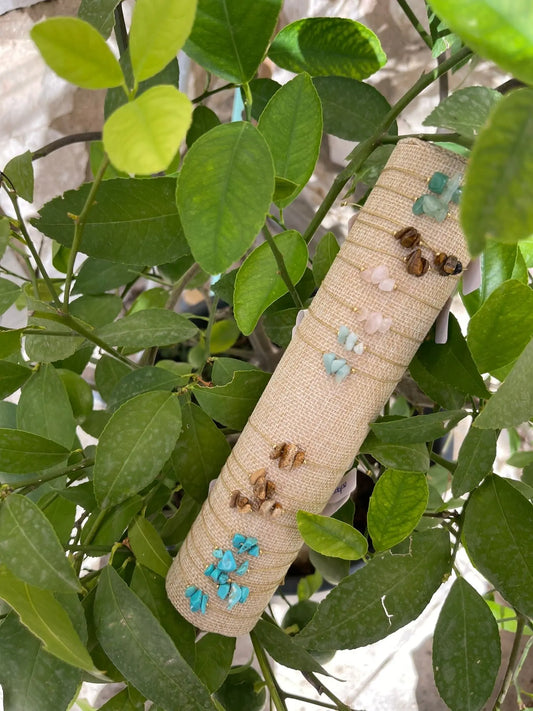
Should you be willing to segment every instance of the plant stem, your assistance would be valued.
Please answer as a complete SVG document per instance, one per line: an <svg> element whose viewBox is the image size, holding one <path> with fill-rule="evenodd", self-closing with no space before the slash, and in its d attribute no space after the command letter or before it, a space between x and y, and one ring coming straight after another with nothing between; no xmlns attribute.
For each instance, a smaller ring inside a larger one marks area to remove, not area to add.
<svg viewBox="0 0 533 711"><path fill-rule="evenodd" d="M209 317L207 325L204 336L205 338L205 349L206 357L209 357L211 335L216 316L219 301L219 297L216 296L212 299L209 313Z"/></svg>
<svg viewBox="0 0 533 711"><path fill-rule="evenodd" d="M397 2L400 6L416 31L427 46L431 50L433 46L432 40L429 34L427 33L407 2L404 0L397 0Z"/></svg>
<svg viewBox="0 0 533 711"><path fill-rule="evenodd" d="M517 663L520 650L520 646L526 620L524 616L517 612L517 626L509 659L507 667L502 684L501 688L492 711L500 711L504 700L511 684Z"/></svg>
<svg viewBox="0 0 533 711"><path fill-rule="evenodd" d="M254 650L265 680L269 689L270 697L278 711L287 711L287 707L281 694L280 689L273 675L272 670L265 654L253 631L250 634Z"/></svg>
<svg viewBox="0 0 533 711"><path fill-rule="evenodd" d="M109 164L109 159L106 154L102 160L85 202L81 211L74 221L75 225L73 241L70 250L65 281L63 303L63 309L67 314L69 310L69 303L71 283L73 276L76 257L79 249L85 225L89 212L93 205L95 197L106 170Z"/></svg>
<svg viewBox="0 0 533 711"><path fill-rule="evenodd" d="M337 705L327 703L319 700L309 699L309 698L290 693L285 693L283 697L301 701L302 701L321 707L331 709L338 709Z"/></svg>
<svg viewBox="0 0 533 711"><path fill-rule="evenodd" d="M450 472L453 473L457 467L457 463L448 460L444 458L432 451L431 450L430 455L431 461L441 466Z"/></svg>
<svg viewBox="0 0 533 711"><path fill-rule="evenodd" d="M414 138L419 140L428 141L436 143L441 142L452 142L470 149L473 144L473 140L457 133L444 133L440 134L432 133L414 133L412 134L406 134L398 136L386 135L381 138L380 143L383 144L395 144L404 139L409 138Z"/></svg>
<svg viewBox="0 0 533 711"><path fill-rule="evenodd" d="M229 83L222 86L212 90L206 90L196 98L192 99L192 103L195 104L202 102L205 99L215 94L228 89L235 88L235 84Z"/></svg>
<svg viewBox="0 0 533 711"><path fill-rule="evenodd" d="M313 673L309 672L301 672L304 677L315 689L319 694L323 693L327 696L336 704L336 708L340 711L352 711L349 706L348 706L337 697L326 687L322 683Z"/></svg>
<svg viewBox="0 0 533 711"><path fill-rule="evenodd" d="M83 142L89 142L101 140L103 134L99 131L95 131L91 132L85 132L68 135L55 140L31 153L32 162L46 156L63 147L73 144Z"/></svg>
<svg viewBox="0 0 533 711"><path fill-rule="evenodd" d="M128 35L126 27L121 3L119 3L114 12L115 21L114 30L116 40L119 52L121 58L126 51L128 46Z"/></svg>
<svg viewBox="0 0 533 711"><path fill-rule="evenodd" d="M244 95L244 105L245 111L246 121L250 122L252 118L251 112L253 99L252 98L252 94L248 83L243 83L242 87Z"/></svg>
<svg viewBox="0 0 533 711"><path fill-rule="evenodd" d="M61 304L55 288L33 243L21 214L16 193L13 186L9 187L5 186L6 191L11 201L16 214L19 225L24 241L30 252L44 280L56 308L60 308Z"/></svg>
<svg viewBox="0 0 533 711"><path fill-rule="evenodd" d="M361 167L364 162L381 141L384 135L398 116L420 93L434 82L441 74L445 73L471 55L472 51L465 47L458 51L454 55L431 71L422 74L412 87L406 92L390 110L379 124L373 136L358 144L350 156L350 163L339 173L303 235L305 240L309 242L336 199L348 181Z"/></svg>
<svg viewBox="0 0 533 711"><path fill-rule="evenodd" d="M169 296L165 305L165 308L169 310L173 310L177 303L182 293L190 280L200 272L201 268L199 264L194 263L176 283L170 292Z"/></svg>
<svg viewBox="0 0 533 711"><path fill-rule="evenodd" d="M266 225L264 225L262 229L263 234L275 258L278 268L279 274L285 283L296 307L300 309L305 308L296 289L288 273L283 256L276 244L274 239Z"/></svg>

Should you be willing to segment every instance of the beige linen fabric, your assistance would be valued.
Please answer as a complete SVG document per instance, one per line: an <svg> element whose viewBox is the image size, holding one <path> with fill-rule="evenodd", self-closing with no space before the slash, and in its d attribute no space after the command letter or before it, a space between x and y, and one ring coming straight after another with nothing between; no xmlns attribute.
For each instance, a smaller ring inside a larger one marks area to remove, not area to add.
<svg viewBox="0 0 533 711"><path fill-rule="evenodd" d="M411 251L401 247L392 233L410 224L420 230L423 240L435 251L456 255L465 267L469 258L459 224L457 206L450 202L449 216L441 224L429 217L412 215L413 200L428 192L426 183L436 170L451 176L464 171L464 161L459 156L424 142L408 139L399 142L301 323L202 508L168 574L167 591L171 601L183 616L201 629L235 637L252 629L303 543L297 529L296 514L299 509L320 513L344 473L350 468L370 425L381 411L438 314L456 286L458 276L443 277L433 269L420 278L408 273L404 259ZM217 585L203 573L213 559L214 548L231 549L235 532L258 538L260 557L238 556L251 564L247 573L234 581L251 589L248 600L228 611L227 602L217 597ZM273 519L258 512L242 513L228 505L231 492L238 489L251 498L250 474L263 466L276 486L275 499L283 505L283 514ZM274 446L286 442L297 444L305 451L305 463L296 469L278 468L278 462L269 458ZM340 383L326 373L321 357L328 351L346 359L355 371ZM363 322L355 320L363 307L392 319L391 329L385 333L366 334ZM397 287L388 293L361 278L361 270L386 264ZM347 352L337 341L337 331L342 324L359 334L366 348L362 355ZM185 589L193 584L209 595L207 613L191 612ZM429 248L423 248L424 256L431 259Z"/></svg>

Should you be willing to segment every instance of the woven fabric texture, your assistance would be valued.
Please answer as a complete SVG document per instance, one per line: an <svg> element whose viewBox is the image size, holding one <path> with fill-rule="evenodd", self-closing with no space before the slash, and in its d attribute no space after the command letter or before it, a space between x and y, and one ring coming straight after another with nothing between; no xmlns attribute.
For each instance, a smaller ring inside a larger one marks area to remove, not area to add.
<svg viewBox="0 0 533 711"><path fill-rule="evenodd" d="M413 201L428 192L427 182L436 170L450 176L463 173L465 165L461 157L422 141L407 139L399 142L336 258L211 491L169 571L166 588L170 599L182 615L201 629L235 637L252 629L303 544L296 525L296 512L301 509L320 514L343 474L350 468L371 423L378 416L444 304L456 288L458 276L443 277L434 268L420 278L407 272L405 258L411 250L404 249L392 235L405 226L414 226L422 233L424 255L432 262L431 251L455 255L466 267L469 257L459 224L457 206L450 202L449 215L441 224L431 217L412 214ZM234 581L249 588L249 599L228 611L228 602L217 597L217 584L203 573L214 562L213 549L232 549L232 538L237 533L257 538L260 549L259 557L237 556L249 560L249 570ZM250 474L263 467L276 488L274 499L283 506L283 514L273 517L257 512L242 513L229 505L231 493L237 489L251 498ZM274 447L283 443L294 443L305 452L305 462L297 468L279 468L279 460L269 458ZM327 351L346 359L353 371L339 384L333 375L327 375L322 358ZM385 264L396 287L387 292L362 278L361 271ZM359 334L365 349L361 355L345 351L337 341L338 329L343 325ZM388 332L365 333L365 321L359 320L363 308L393 320ZM192 584L210 596L206 613L192 612L184 590Z"/></svg>

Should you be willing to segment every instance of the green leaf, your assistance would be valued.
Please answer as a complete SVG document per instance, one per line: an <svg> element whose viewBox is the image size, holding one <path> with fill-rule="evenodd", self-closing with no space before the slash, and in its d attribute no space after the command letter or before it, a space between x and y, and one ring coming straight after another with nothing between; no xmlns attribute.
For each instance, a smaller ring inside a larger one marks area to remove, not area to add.
<svg viewBox="0 0 533 711"><path fill-rule="evenodd" d="M235 372L245 370L257 371L258 369L253 364L248 361L244 361L233 358L224 357L215 358L214 361L211 378L214 385L225 385L231 382Z"/></svg>
<svg viewBox="0 0 533 711"><path fill-rule="evenodd" d="M317 244L312 264L312 270L316 286L319 287L330 268L340 248L333 232L326 232Z"/></svg>
<svg viewBox="0 0 533 711"><path fill-rule="evenodd" d="M192 105L188 98L174 87L169 85L151 87L135 99L116 110L105 122L103 130L103 140L105 149L113 165L119 170L132 174L147 175L166 170L174 157L190 125L192 112ZM167 22L159 22L159 27L164 27Z"/></svg>
<svg viewBox="0 0 533 711"><path fill-rule="evenodd" d="M300 510L297 514L297 523L300 534L309 547L324 555L349 560L357 560L365 556L368 550L368 544L366 538L358 531L348 524L330 517L319 515Z"/></svg>
<svg viewBox="0 0 533 711"><path fill-rule="evenodd" d="M517 2L496 2L490 0L430 0L430 5L442 20L463 39L464 43L473 49L476 53L497 63L505 70L526 83L533 83L533 9L528 0L521 0Z"/></svg>
<svg viewBox="0 0 533 711"><path fill-rule="evenodd" d="M99 707L98 711L143 711L145 704L134 704L130 697L130 692L135 690L130 687L127 687L109 699L104 705ZM92 711L92 706L90 710ZM79 706L79 699L78 704Z"/></svg>
<svg viewBox="0 0 533 711"><path fill-rule="evenodd" d="M261 78L254 78L249 84L249 86L252 96L252 107L251 109L252 117L257 121L268 102L276 92L277 90L281 88L281 84L269 78ZM243 102L245 97L243 95Z"/></svg>
<svg viewBox="0 0 533 711"><path fill-rule="evenodd" d="M461 204L461 221L471 254L476 255L481 252L487 239L493 239L512 244L533 234L533 207L531 203L529 187L533 181L533 89L521 89L504 96L493 111L488 122L475 142L467 171Z"/></svg>
<svg viewBox="0 0 533 711"><path fill-rule="evenodd" d="M487 700L493 690L501 659L498 627L490 610L483 598L462 578L458 578L454 583L441 610L435 630L433 642L433 664L435 680L440 695L452 711L479 711Z"/></svg>
<svg viewBox="0 0 533 711"><path fill-rule="evenodd" d="M389 549L409 536L417 525L428 504L429 490L425 475L419 472L402 471L387 469L379 478L371 495L368 512L368 530L376 552Z"/></svg>
<svg viewBox="0 0 533 711"><path fill-rule="evenodd" d="M242 84L252 80L263 59L275 27L282 4L282 0L254 0L253 6L240 0L199 0L196 18L189 38L185 46L186 53L195 61L208 71L233 83Z"/></svg>
<svg viewBox="0 0 533 711"><path fill-rule="evenodd" d="M99 187L96 201L88 214L80 246L80 251L98 259L133 265L153 265L172 261L183 254L182 230L175 202L175 178L161 178L149 179L116 179L104 181ZM86 183L77 190L71 190L47 203L40 210L40 217L32 222L40 231L64 245L70 247L73 239L73 222L68 213L79 215L87 197L92 184Z"/></svg>
<svg viewBox="0 0 533 711"><path fill-rule="evenodd" d="M0 258L2 258L9 243L11 235L11 224L9 220L6 216L0 216Z"/></svg>
<svg viewBox="0 0 533 711"><path fill-rule="evenodd" d="M403 471L420 472L426 472L429 468L429 457L426 445L419 443L409 445L395 444L390 444L382 442L374 433L370 432L367 436L360 448L360 453L369 454L382 464L389 468Z"/></svg>
<svg viewBox="0 0 533 711"><path fill-rule="evenodd" d="M260 371L236 371L231 382L225 385L208 388L204 387L196 387L193 392L201 407L208 415L221 424L236 430L242 430L268 382L270 374Z"/></svg>
<svg viewBox="0 0 533 711"><path fill-rule="evenodd" d="M115 412L104 429L97 447L94 469L94 485L96 497L102 509L118 504L144 488L155 478L171 454L181 428L181 410L176 396L165 392L149 392L138 396L128 401Z"/></svg>
<svg viewBox="0 0 533 711"><path fill-rule="evenodd" d="M533 517L533 505L506 480L491 473L485 480L471 495L465 513L463 536L466 549L474 565L514 608L530 618L533 613L533 528L531 524Z"/></svg>
<svg viewBox="0 0 533 711"><path fill-rule="evenodd" d="M97 362L95 370L95 381L96 387L102 398L105 402L109 402L116 386L123 378L133 371L125 364L107 355L103 355Z"/></svg>
<svg viewBox="0 0 533 711"><path fill-rule="evenodd" d="M316 17L298 20L284 27L273 40L269 52L269 57L279 66L295 73L306 71L313 76L339 76L357 79L364 79L380 69L386 63L386 57L376 36L371 30L356 21L345 18Z"/></svg>
<svg viewBox="0 0 533 711"><path fill-rule="evenodd" d="M445 393L447 401L452 399L453 390L483 398L487 398L491 396L487 390L475 364L466 341L454 316L449 315L449 324L448 341L444 344L437 344L431 339L423 343L420 347L410 366L410 371L415 379L422 377L424 383L422 387L427 383L431 386L437 383L437 392L439 396ZM432 377L429 381L423 376L426 372ZM434 398L438 403L441 400ZM440 403L447 407L446 403Z"/></svg>
<svg viewBox="0 0 533 711"><path fill-rule="evenodd" d="M97 30L85 21L71 17L52 17L36 25L31 29L30 34L47 64L62 78L80 87L90 89L101 89L118 86L124 83L124 77L119 63Z"/></svg>
<svg viewBox="0 0 533 711"><path fill-rule="evenodd" d="M301 601L311 598L313 594L319 590L323 582L322 577L318 571L315 572L302 578L298 581L297 590L298 600Z"/></svg>
<svg viewBox="0 0 533 711"><path fill-rule="evenodd" d="M274 162L276 176L295 182L298 188L287 198L276 201L281 208L287 206L299 193L312 175L319 153L322 134L322 116L320 99L308 74L302 73L281 87L270 100L260 116L258 128L268 143Z"/></svg>
<svg viewBox="0 0 533 711"><path fill-rule="evenodd" d="M47 364L40 367L25 384L22 389L17 410L17 425L19 429L35 434L57 443L68 449L72 448L74 442L76 425L68 395L61 379L53 366Z"/></svg>
<svg viewBox="0 0 533 711"><path fill-rule="evenodd" d="M31 151L29 150L11 159L6 165L3 172L5 173L13 185L17 194L22 198L30 203L33 201L34 177Z"/></svg>
<svg viewBox="0 0 533 711"><path fill-rule="evenodd" d="M69 455L70 451L57 443L34 434L22 431L2 428L0 432L0 460L2 470L8 473L20 474L37 472L65 462Z"/></svg>
<svg viewBox="0 0 533 711"><path fill-rule="evenodd" d="M518 425L527 420L533 415L533 390L531 382L531 374L533 366L533 338L517 360L509 374L498 390L491 398L475 421L474 426L484 429L497 429L506 428Z"/></svg>
<svg viewBox="0 0 533 711"><path fill-rule="evenodd" d="M24 333L24 329L11 329L9 330L0 330L0 359L4 358L20 351L21 347L21 337ZM0 360L0 394L2 391L2 380L3 382L2 372L4 369L2 363L6 362ZM11 393L4 393L4 397Z"/></svg>
<svg viewBox="0 0 533 711"><path fill-rule="evenodd" d="M82 531L81 542L83 544L91 537L91 543L100 546L112 546L118 541L122 540L125 532L133 518L139 511L143 504L143 500L140 496L136 495L122 502L107 512L101 521L101 510L94 510L88 519ZM96 526L96 532L93 531L93 526Z"/></svg>
<svg viewBox="0 0 533 711"><path fill-rule="evenodd" d="M297 316L299 309L295 307L286 309L267 311L264 315L263 320L263 324L268 337L277 345L281 347L287 347L291 340L292 336L292 330L295 325Z"/></svg>
<svg viewBox="0 0 533 711"><path fill-rule="evenodd" d="M120 1L121 0L81 0L78 12L78 17L92 25L106 40L109 36L114 26L114 12Z"/></svg>
<svg viewBox="0 0 533 711"><path fill-rule="evenodd" d="M409 552L402 554L382 553L376 556L368 563L340 582L321 603L315 616L295 639L309 650L350 649L367 645L387 636L417 617L423 611L449 571L451 563L449 535L444 531L437 528L413 535Z"/></svg>
<svg viewBox="0 0 533 711"><path fill-rule="evenodd" d="M223 320L215 322L211 331L211 336L209 344L209 350L211 354L223 352L227 350L233 346L240 336L240 332L236 322L232 319L223 319Z"/></svg>
<svg viewBox="0 0 533 711"><path fill-rule="evenodd" d="M177 193L177 204L185 233L195 260L207 271L214 274L224 271L235 261L239 259L251 245L264 222L274 191L274 169L268 145L259 131L249 123L235 122L213 128L194 143L185 157L179 179Z"/></svg>
<svg viewBox="0 0 533 711"><path fill-rule="evenodd" d="M22 623L38 638L43 642L46 651L73 666L83 669L93 674L99 675L88 653L65 610L49 591L39 589L19 580L3 566L0 566L0 598L6 601L18 614Z"/></svg>
<svg viewBox="0 0 533 711"><path fill-rule="evenodd" d="M203 105L200 105L195 107L193 111L191 124L186 136L186 144L189 149L195 141L214 127L220 125L220 120L215 112L209 108Z"/></svg>
<svg viewBox="0 0 533 711"><path fill-rule="evenodd" d="M480 130L487 121L490 113L502 96L498 91L482 86L472 86L455 91L436 106L423 122L423 125L449 129L471 138L478 134Z"/></svg>
<svg viewBox="0 0 533 711"><path fill-rule="evenodd" d="M165 579L141 565L136 565L131 579L131 589L149 609L158 620L172 640L180 653L192 669L196 662L195 646L196 630L193 625L183 618L169 601L165 586Z"/></svg>
<svg viewBox="0 0 533 711"><path fill-rule="evenodd" d="M323 555L311 549L309 551L309 558L311 563L315 569L324 579L332 585L336 585L349 574L350 568L350 561Z"/></svg>
<svg viewBox="0 0 533 711"><path fill-rule="evenodd" d="M107 400L110 409L114 410L128 400L135 396L145 392L156 391L172 391L175 387L186 385L187 379L177 373L174 373L161 367L153 366L146 366L129 372L116 384Z"/></svg>
<svg viewBox="0 0 533 711"><path fill-rule="evenodd" d="M135 5L132 17L129 39L130 54L133 73L137 82L144 80L158 73L175 57L184 44L192 28L196 10L196 0L138 0Z"/></svg>
<svg viewBox="0 0 533 711"><path fill-rule="evenodd" d="M42 304L44 310L35 312L37 315L31 316L28 320L28 327L41 329L42 333L35 335L26 335L24 340L26 353L33 362L48 363L70 358L86 341L64 324L45 318L43 314L52 313L52 309L47 308L45 304ZM47 335L49 330L64 333L64 336L54 335Z"/></svg>
<svg viewBox="0 0 533 711"><path fill-rule="evenodd" d="M128 313L130 314L139 311L151 308L165 308L168 298L168 290L161 287L155 287L141 292L137 297L129 309Z"/></svg>
<svg viewBox="0 0 533 711"><path fill-rule="evenodd" d="M461 446L459 453L456 467L453 473L452 490L454 497L458 497L472 490L492 471L492 467L496 454L498 432L491 430L482 430L471 426Z"/></svg>
<svg viewBox="0 0 533 711"><path fill-rule="evenodd" d="M44 651L40 641L20 623L15 613L11 612L3 622L0 628L0 656L2 660L0 667L0 682L3 692L3 711L21 711L21 709L38 709L42 711L62 711L68 708L77 693L80 682L80 671Z"/></svg>
<svg viewBox="0 0 533 711"><path fill-rule="evenodd" d="M508 364L519 356L533 335L533 293L529 287L513 279L505 282L492 293L469 321L468 330L468 344L480 372L489 372Z"/></svg>
<svg viewBox="0 0 533 711"><path fill-rule="evenodd" d="M112 294L101 294L97 295L85 295L78 298L70 303L70 311L72 315L96 328L98 328L113 321L118 315L122 309L122 301L119 296Z"/></svg>
<svg viewBox="0 0 533 711"><path fill-rule="evenodd" d="M216 478L230 453L231 449L223 433L200 407L191 403L183 404L182 413L182 430L172 455L171 460L175 475L187 493L200 503L207 497L210 481Z"/></svg>
<svg viewBox="0 0 533 711"><path fill-rule="evenodd" d="M145 309L124 317L99 329L98 335L108 344L127 348L131 350L138 350L155 346L164 346L179 343L195 336L198 331L197 327L188 319L177 313L163 309Z"/></svg>
<svg viewBox="0 0 533 711"><path fill-rule="evenodd" d="M170 556L157 531L151 523L145 518L141 516L137 516L128 531L129 543L138 563L143 565L163 577L165 577L172 561Z"/></svg>
<svg viewBox="0 0 533 711"><path fill-rule="evenodd" d="M213 633L207 633L195 644L196 654L196 658L194 666L194 671L211 694L215 692L221 685L225 679L231 666L235 649L235 638Z"/></svg>
<svg viewBox="0 0 533 711"><path fill-rule="evenodd" d="M1 360L0 363L0 397L3 399L14 392L26 382L33 372L30 369L13 362Z"/></svg>
<svg viewBox="0 0 533 711"><path fill-rule="evenodd" d="M313 82L320 98L322 106L325 132L346 140L360 142L370 137L374 134L376 127L390 110L390 104L378 90L369 84L344 76L320 76L314 78ZM397 133L396 123L390 133Z"/></svg>
<svg viewBox="0 0 533 711"><path fill-rule="evenodd" d="M11 493L0 507L0 561L17 577L38 587L57 592L63 592L67 590L80 591L81 587L78 579L51 524L39 507L26 496Z"/></svg>
<svg viewBox="0 0 533 711"><path fill-rule="evenodd" d="M105 652L129 682L149 699L165 708L179 707L180 711L214 711L207 691L176 649L170 638L150 611L128 587L111 567L107 566L101 573L95 603L95 617L97 636Z"/></svg>
<svg viewBox="0 0 533 711"><path fill-rule="evenodd" d="M330 676L327 671L323 668L313 656L306 651L278 626L265 620L260 619L257 623L252 633L257 639L261 645L275 661L284 666L293 669L304 672L312 672Z"/></svg>
<svg viewBox="0 0 533 711"><path fill-rule="evenodd" d="M509 465L520 468L528 466L533 463L533 451L519 451L513 453L507 461Z"/></svg>
<svg viewBox="0 0 533 711"><path fill-rule="evenodd" d="M277 262L269 243L264 242L255 249L246 259L239 269L235 282L234 301L234 311L236 320L241 332L245 335L251 334L264 310L284 294L288 292L288 288L280 275ZM297 283L304 274L308 258L307 245L299 233L294 230L288 230L273 237L273 241L282 256L290 279L293 284Z"/></svg>
<svg viewBox="0 0 533 711"><path fill-rule="evenodd" d="M432 441L448 434L468 413L463 410L446 410L429 414L371 423L370 428L379 439L391 444L407 444Z"/></svg>
<svg viewBox="0 0 533 711"><path fill-rule="evenodd" d="M107 291L134 281L138 276L142 268L137 268L133 266L127 266L103 260L89 258L84 261L81 267L76 278L73 293L79 293L89 295L100 295Z"/></svg>

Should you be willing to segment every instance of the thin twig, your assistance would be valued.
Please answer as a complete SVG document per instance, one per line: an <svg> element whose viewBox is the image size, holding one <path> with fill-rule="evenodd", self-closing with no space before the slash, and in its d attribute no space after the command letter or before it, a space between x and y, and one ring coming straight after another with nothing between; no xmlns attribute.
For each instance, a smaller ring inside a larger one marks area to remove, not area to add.
<svg viewBox="0 0 533 711"><path fill-rule="evenodd" d="M310 672L306 672L300 671L304 677L315 689L319 694L323 693L327 696L336 704L336 708L340 711L352 711L352 709L343 702L330 691L314 674Z"/></svg>
<svg viewBox="0 0 533 711"><path fill-rule="evenodd" d="M90 132L85 132L68 135L55 140L31 153L32 162L46 156L63 147L77 143L97 141L102 140L102 133L99 131L94 131Z"/></svg>
<svg viewBox="0 0 533 711"><path fill-rule="evenodd" d="M422 25L409 5L405 0L397 0L397 2L400 6L409 20L412 25L429 49L433 49L433 43L431 38Z"/></svg>
<svg viewBox="0 0 533 711"><path fill-rule="evenodd" d="M288 711L278 685L275 679L271 668L267 658L262 648L253 631L250 634L251 639L256 656L269 690L271 701L273 701L277 711Z"/></svg>
<svg viewBox="0 0 533 711"><path fill-rule="evenodd" d="M274 239L266 225L263 225L262 232L275 258L279 274L286 285L296 307L300 309L305 308L298 293L288 273L283 256L276 244Z"/></svg>
<svg viewBox="0 0 533 711"><path fill-rule="evenodd" d="M523 633L525 627L526 619L524 616L517 612L517 625L512 647L503 681L496 701L493 708L493 711L500 711L505 698L511 684L517 663L520 650L520 646Z"/></svg>

